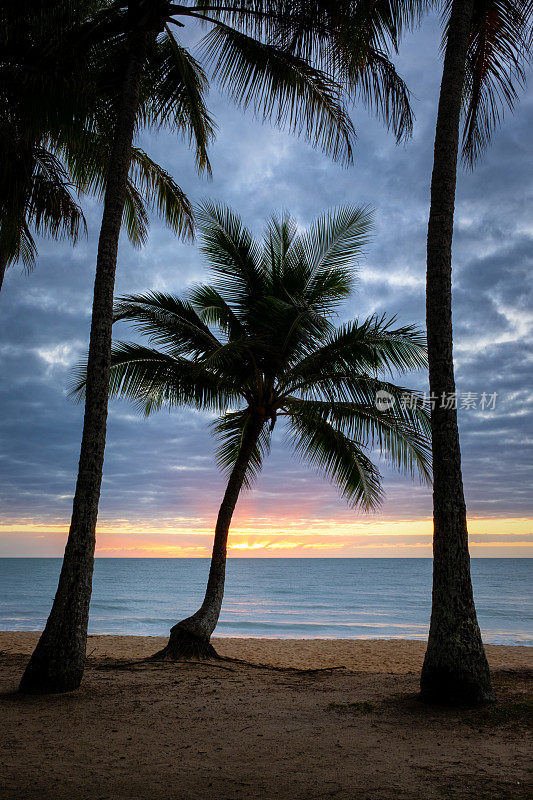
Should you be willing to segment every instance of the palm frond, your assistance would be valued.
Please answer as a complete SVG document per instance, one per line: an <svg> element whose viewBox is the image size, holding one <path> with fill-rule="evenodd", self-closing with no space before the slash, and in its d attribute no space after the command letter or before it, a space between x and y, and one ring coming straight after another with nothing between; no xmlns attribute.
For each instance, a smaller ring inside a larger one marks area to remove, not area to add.
<svg viewBox="0 0 533 800"><path fill-rule="evenodd" d="M345 205L321 215L299 239L305 259L305 284L303 293L307 301L314 306L319 302L321 310L327 312L336 307L352 290L355 277L356 263L369 239L369 234L372 227L372 213L368 207L360 207Z"/></svg>
<svg viewBox="0 0 533 800"><path fill-rule="evenodd" d="M203 54L212 67L214 77L239 105L245 108L252 107L257 115L306 138L336 159L349 163L352 159L352 146L355 139L355 132L342 100L342 90L328 75L292 53L273 43L260 41L228 26L216 25L202 40Z"/></svg>
<svg viewBox="0 0 533 800"><path fill-rule="evenodd" d="M392 2L385 0L369 3L350 0L291 0L281 3L268 0L252 0L229 6L218 1L210 5L210 15L253 36L275 42L302 60L312 63L340 85L353 99L360 99L383 119L388 128L392 128L399 142L411 134L413 122L409 91L388 57L391 52L396 52L402 32L418 24L428 5L420 0L405 2Z"/></svg>
<svg viewBox="0 0 533 800"><path fill-rule="evenodd" d="M115 302L114 321L126 320L132 323L134 330L149 337L150 341L170 348L174 354L196 357L205 357L220 347L221 343L198 315L191 304L174 295L158 292L153 292L142 295L130 295L121 297Z"/></svg>
<svg viewBox="0 0 533 800"><path fill-rule="evenodd" d="M261 362L270 365L268 368L281 377L288 365L303 357L323 342L328 332L334 330L334 326L328 318L297 298L292 298L288 293L288 285L286 297L267 296L256 304L247 321L247 326L254 333L258 348L261 352Z"/></svg>
<svg viewBox="0 0 533 800"><path fill-rule="evenodd" d="M86 233L86 222L81 208L73 198L71 190L72 186L69 176L63 165L53 153L44 147L37 147L34 152L35 163L31 193L28 201L27 218L34 226L37 232L50 235L56 238L69 238L74 244L82 231Z"/></svg>
<svg viewBox="0 0 533 800"><path fill-rule="evenodd" d="M263 238L262 258L263 272L271 275L274 293L276 292L278 286L283 288L284 292L291 291L287 285L288 273L288 265L294 263L293 256L299 261L298 254L294 254L294 243L298 240L296 223L288 213L284 212L280 216L273 214L267 223Z"/></svg>
<svg viewBox="0 0 533 800"><path fill-rule="evenodd" d="M238 396L222 381L201 365L183 357L173 356L160 351L133 343L121 342L113 346L111 362L110 397L122 397L130 400L138 410L147 416L165 406L170 409L185 405L201 410L224 412ZM70 389L70 395L79 398L84 396L86 377L86 364L77 368Z"/></svg>
<svg viewBox="0 0 533 800"><path fill-rule="evenodd" d="M214 136L215 126L204 102L208 84L204 70L191 53L176 40L171 30L166 26L164 34L150 45L145 73L145 89L141 101L140 115L145 124L170 127L186 136L195 153L197 169L211 172L207 149Z"/></svg>
<svg viewBox="0 0 533 800"><path fill-rule="evenodd" d="M526 69L531 59L531 48L533 5L529 0L481 0L474 4L474 10L463 93L463 126L462 159L471 168L488 144L494 129L501 123L506 109L513 111L519 98L519 91L525 85ZM448 0L444 9L444 30L442 48L446 45L451 4Z"/></svg>
<svg viewBox="0 0 533 800"><path fill-rule="evenodd" d="M149 218L144 200L139 190L131 180L128 180L125 199L122 224L125 229L131 244L135 247L140 247L146 244L148 233Z"/></svg>
<svg viewBox="0 0 533 800"><path fill-rule="evenodd" d="M360 323L356 320L338 327L335 331L328 335L327 339L321 347L315 348L302 359L291 366L283 377L283 388L292 393L297 389L302 390L328 386L349 387L351 381L373 373L378 374L395 370L402 372L417 370L426 366L427 360L424 334L414 326L391 327L395 324L395 318L388 319L384 316L380 318L370 317Z"/></svg>
<svg viewBox="0 0 533 800"><path fill-rule="evenodd" d="M375 404L375 395L365 397L364 402L342 402L331 402L294 398L290 398L285 402L284 410L290 415L295 408L297 414L301 408L319 416L360 446L366 448L378 448L381 455L387 457L391 465L400 471L414 476L418 474L426 483L431 480L430 416L421 404L413 403L411 394L409 404L402 409L402 398L396 387L394 393L387 392L400 407L387 412L379 410ZM381 382L377 391L387 391Z"/></svg>
<svg viewBox="0 0 533 800"><path fill-rule="evenodd" d="M398 144L412 136L414 117L410 103L410 92L405 82L398 74L393 64L385 53L369 47L363 69L356 70L350 69L352 76L350 82L353 86L356 98L360 98L365 106L381 118L389 130L393 129Z"/></svg>
<svg viewBox="0 0 533 800"><path fill-rule="evenodd" d="M363 325L366 329L366 342L374 351L379 362L378 367L379 372L386 371L390 373L395 371L403 373L427 368L426 336L422 330L414 325L395 327L397 321L395 317L389 318L384 314L380 317L374 316L366 320Z"/></svg>
<svg viewBox="0 0 533 800"><path fill-rule="evenodd" d="M15 132L9 124L3 127L0 137L2 143L3 157L0 186L0 250L3 260L9 265L21 259L26 269L32 269L38 252L32 233L51 236L56 239L68 239L75 244L81 234L86 232L86 222L81 208L74 196L74 188L66 167L47 144L21 140L17 135L10 141L10 134Z"/></svg>
<svg viewBox="0 0 533 800"><path fill-rule="evenodd" d="M262 269L259 248L248 229L244 227L238 216L228 207L217 203L203 202L196 211L196 219L201 238L201 249L208 259L212 269L217 277L217 287L227 300L241 311L245 311L254 298L262 294L264 287L264 277Z"/></svg>
<svg viewBox="0 0 533 800"><path fill-rule="evenodd" d="M290 442L295 452L327 476L338 488L343 496L352 507L359 506L366 510L375 509L380 503L382 498L381 477L379 471L358 445L319 415L303 407L299 413L292 413L288 421L290 433Z"/></svg>
<svg viewBox="0 0 533 800"><path fill-rule="evenodd" d="M20 260L27 271L31 271L35 264L37 253L37 247L26 221L13 216L8 216L4 214L0 226L0 256L6 265L8 267Z"/></svg>
<svg viewBox="0 0 533 800"><path fill-rule="evenodd" d="M194 224L192 206L188 198L167 171L155 162L140 148L132 148L132 164L130 172L130 181L135 186L147 205L161 217L173 232L185 239L193 239Z"/></svg>
<svg viewBox="0 0 533 800"><path fill-rule="evenodd" d="M231 340L237 339L245 335L246 329L233 310L215 287L206 285L199 285L191 289L190 294L190 301L202 321L208 325L213 325L217 327Z"/></svg>

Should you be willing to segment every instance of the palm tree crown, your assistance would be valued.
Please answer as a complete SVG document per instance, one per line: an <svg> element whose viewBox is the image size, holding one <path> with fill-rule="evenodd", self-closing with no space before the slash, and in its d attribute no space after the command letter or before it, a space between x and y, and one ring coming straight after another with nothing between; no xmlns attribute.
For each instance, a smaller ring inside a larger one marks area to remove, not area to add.
<svg viewBox="0 0 533 800"><path fill-rule="evenodd" d="M368 237L372 217L366 209L345 207L320 217L306 233L298 233L290 215L269 219L262 242L254 240L237 216L226 207L205 203L197 213L203 250L217 279L215 284L196 286L186 299L160 293L123 297L116 305L116 320L130 320L136 329L149 337L151 346L119 342L113 349L110 394L130 398L148 415L161 407L186 405L220 414L213 424L219 442L218 461L228 472L233 468L248 429L259 424L259 433L244 478L248 485L258 473L278 418L285 418L291 448L333 480L348 501L368 509L380 502L381 478L367 451L376 445L397 467L429 477L426 412L417 404L402 405L401 396L406 390L387 380L391 370L403 372L423 367L426 362L424 336L413 327L394 327L394 320L374 317L334 327L333 319L339 305L349 294L354 282L354 261ZM396 401L389 412L376 408L375 397L378 390L388 391Z"/></svg>
<svg viewBox="0 0 533 800"><path fill-rule="evenodd" d="M0 139L4 156L0 170L0 269L20 260L28 270L34 266L37 253L34 233L76 241L87 225L78 199L88 192L104 199L124 58L127 47L115 20L110 24L108 4L103 0L74 3L70 0L53 0L43 12L41 0L24 0L20 9L2 9L0 32ZM140 118L143 125L165 125L173 130L179 130L193 143L198 169L209 169L206 147L214 131L203 97L207 88L205 73L181 48L170 49L166 40L151 43L148 66L143 77ZM192 236L192 211L189 201L174 179L139 147L133 147L123 215L123 225L134 246L145 244L149 219L148 210L156 211L178 236ZM175 66L172 76L175 108L171 113L168 86L164 86L168 61Z"/></svg>

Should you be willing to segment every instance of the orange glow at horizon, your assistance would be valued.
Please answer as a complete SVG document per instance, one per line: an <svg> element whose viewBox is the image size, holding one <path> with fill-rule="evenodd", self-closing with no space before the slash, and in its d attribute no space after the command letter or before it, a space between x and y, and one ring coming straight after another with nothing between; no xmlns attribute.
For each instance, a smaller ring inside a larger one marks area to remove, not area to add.
<svg viewBox="0 0 533 800"><path fill-rule="evenodd" d="M431 557L432 519L400 520L367 519L349 523L344 520L326 519L278 519L276 526L261 518L248 520L240 519L230 533L228 548L230 557L358 557ZM146 521L107 520L98 525L96 556L104 557L210 557L213 532L204 519L175 518L152 524ZM473 556L533 556L533 518L474 518L469 521L470 547ZM0 556L62 556L66 537L67 526L58 522L47 524L26 519L0 525Z"/></svg>

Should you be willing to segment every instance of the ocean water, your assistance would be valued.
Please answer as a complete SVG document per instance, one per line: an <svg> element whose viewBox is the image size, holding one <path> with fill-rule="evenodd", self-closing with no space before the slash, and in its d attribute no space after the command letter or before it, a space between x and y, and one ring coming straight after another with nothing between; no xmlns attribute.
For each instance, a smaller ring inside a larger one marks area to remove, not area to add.
<svg viewBox="0 0 533 800"><path fill-rule="evenodd" d="M430 611L432 561L428 559L321 559L253 559L239 558L228 561L225 599L216 635L293 638L397 638L424 639L427 635ZM96 559L89 632L104 634L166 635L172 624L195 611L201 602L209 568L209 559L109 559ZM472 559L472 575L479 620L485 643L533 645L532 571L533 561L526 559ZM61 559L0 559L0 630L39 630L43 627L53 599L61 564Z"/></svg>

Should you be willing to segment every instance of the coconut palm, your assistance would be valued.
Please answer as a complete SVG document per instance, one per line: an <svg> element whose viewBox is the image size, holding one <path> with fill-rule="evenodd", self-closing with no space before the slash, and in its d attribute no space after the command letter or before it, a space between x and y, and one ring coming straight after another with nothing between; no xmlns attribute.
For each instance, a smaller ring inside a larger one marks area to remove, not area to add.
<svg viewBox="0 0 533 800"><path fill-rule="evenodd" d="M168 0L133 0L122 2L103 2L104 10L93 15L81 33L105 39L107 57L111 40L115 55L102 59L111 96L121 100L113 107L114 122L97 259L81 452L70 529L58 588L47 624L23 676L20 688L24 691L63 691L79 687L83 672L94 554L95 536L105 445L110 368L113 296L120 227L125 203L134 134L144 123L166 124L190 135L195 147L199 167L207 165L205 146L212 131L202 98L207 83L201 66L174 35L188 20L209 27L202 41L203 52L215 78L243 108L252 106L257 114L308 138L334 157L350 161L354 132L342 100L342 88L328 73L297 53L295 34L306 20L287 0L246 0L228 7L219 2L174 4ZM387 99L382 109L394 127L400 119L391 111L396 105L408 102L407 96L381 84L378 71L374 88L369 86L367 95L379 88ZM367 47L353 63L360 74L364 73ZM331 62L335 66L337 48L333 48ZM228 21L224 14L239 13ZM333 36L330 25L324 35ZM142 91L148 80L150 92Z"/></svg>
<svg viewBox="0 0 533 800"><path fill-rule="evenodd" d="M371 457L372 447L385 454L396 467L429 479L428 416L417 403L401 403L407 390L390 382L390 371L407 372L426 364L424 336L412 326L398 327L393 319L372 317L334 327L337 309L353 288L356 259L367 239L371 220L367 209L346 206L320 217L307 231L299 234L289 215L269 220L262 241L257 241L229 208L207 203L197 213L203 251L217 281L194 288L186 298L160 293L122 297L115 306L115 320L130 320L135 330L149 338L147 344L119 343L113 346L110 396L129 398L146 416L162 408L187 406L218 414L212 426L218 442L217 461L229 476L216 523L209 579L202 608L173 626L168 644L155 658L208 657L215 654L209 640L219 618L224 590L227 543L231 520L241 489L254 481L270 448L274 426L282 419L288 444L301 457L332 480L349 504L368 510L376 508L382 495L381 476ZM395 402L390 411L376 408L376 391L387 391ZM84 390L84 374L74 392Z"/></svg>
<svg viewBox="0 0 533 800"><path fill-rule="evenodd" d="M198 168L209 168L206 148L213 131L203 98L207 85L203 71L187 52L168 41L148 40L131 21L132 32L111 37L115 60L105 60L99 75L101 86L108 91L109 102L96 104L96 132L103 131L111 146L107 147L105 180L101 181L99 171L91 173L90 162L82 150L80 160L67 162L70 170L79 170L80 180L88 180L98 190L104 190L104 208L99 241L89 351L89 372L79 468L70 529L58 587L46 626L22 678L20 690L41 692L69 690L79 685L84 669L87 626L94 560L95 529L101 481L105 443L114 281L119 237L124 215L128 213L128 195L132 171L137 169L137 180L152 188L152 197L164 212L174 213L167 204L168 195L155 189L145 153L135 163L132 143L134 132L143 124L164 124L185 136L193 146ZM142 196L137 192L132 195L135 227L142 221ZM185 216L179 209L176 221L185 234L192 232L187 208ZM110 53L106 37L97 31L96 44L106 41L106 55ZM69 145L64 152L66 160L71 158L72 150ZM100 24L104 27L110 22L105 16ZM86 26L93 33L93 21ZM123 77L122 86L116 75Z"/></svg>
<svg viewBox="0 0 533 800"><path fill-rule="evenodd" d="M433 459L434 547L433 600L428 646L421 676L421 697L428 701L477 705L493 698L488 666L477 621L471 582L466 514L461 467L457 413L452 404L441 403L441 398L453 397L455 392L451 300L451 262L456 176L462 114L463 120L462 158L472 166L489 141L492 131L502 118L505 106L512 109L517 99L517 90L525 78L525 66L530 53L532 3L528 0L454 0L445 4L444 64L437 118L427 245L427 294L426 307L430 392L437 400L431 415Z"/></svg>

